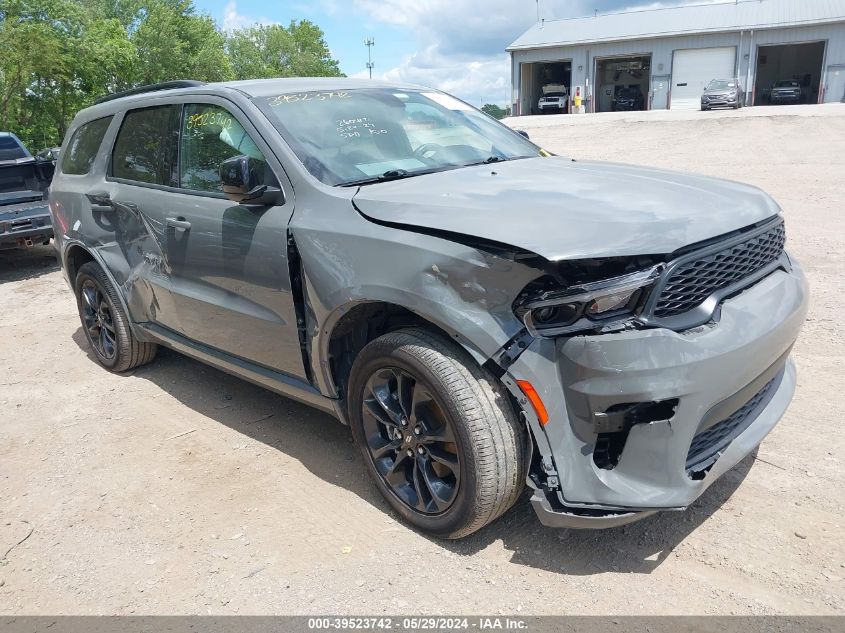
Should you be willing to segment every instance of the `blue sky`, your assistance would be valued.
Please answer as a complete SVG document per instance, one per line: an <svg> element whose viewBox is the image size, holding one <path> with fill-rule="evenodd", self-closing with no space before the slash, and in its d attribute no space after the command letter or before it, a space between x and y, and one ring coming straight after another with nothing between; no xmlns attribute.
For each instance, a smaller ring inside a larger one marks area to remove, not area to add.
<svg viewBox="0 0 845 633"><path fill-rule="evenodd" d="M366 36L373 36L374 77L428 85L450 92L478 106L484 103L506 104L510 99L509 61L504 49L537 19L537 4L532 0L351 0L194 0L199 9L209 14L225 29L239 28L256 23L280 23L286 25L292 20L308 19L322 28L334 57L339 60L343 72L351 76L366 76L367 49L362 42ZM540 16L546 19L571 17L618 10L684 4L696 0L539 0Z"/></svg>

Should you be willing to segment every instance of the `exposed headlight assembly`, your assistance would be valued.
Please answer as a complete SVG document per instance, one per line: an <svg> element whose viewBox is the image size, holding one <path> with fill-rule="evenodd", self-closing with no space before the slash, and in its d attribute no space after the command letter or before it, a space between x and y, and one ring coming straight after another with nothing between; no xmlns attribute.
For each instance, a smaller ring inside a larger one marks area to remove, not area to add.
<svg viewBox="0 0 845 633"><path fill-rule="evenodd" d="M661 271L662 266L656 266L647 270L602 281L584 284L562 291L547 292L516 307L516 311L532 336L551 337L569 334L585 330L594 330L633 317L644 303L645 298Z"/></svg>

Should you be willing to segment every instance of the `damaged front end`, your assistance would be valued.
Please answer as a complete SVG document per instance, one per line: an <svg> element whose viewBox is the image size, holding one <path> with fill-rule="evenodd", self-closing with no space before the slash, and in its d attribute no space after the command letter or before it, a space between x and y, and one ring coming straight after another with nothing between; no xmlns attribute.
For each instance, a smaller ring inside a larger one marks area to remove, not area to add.
<svg viewBox="0 0 845 633"><path fill-rule="evenodd" d="M537 442L529 482L534 490L533 504L544 524L562 527L606 527L623 524L660 510L685 508L722 474L753 450L784 413L795 387L795 372L788 355L806 314L808 296L804 276L783 250L782 220L777 217L736 233L687 248L668 256L554 263L558 268L530 283L513 304L525 327L493 360L500 368L501 379L518 398Z"/></svg>

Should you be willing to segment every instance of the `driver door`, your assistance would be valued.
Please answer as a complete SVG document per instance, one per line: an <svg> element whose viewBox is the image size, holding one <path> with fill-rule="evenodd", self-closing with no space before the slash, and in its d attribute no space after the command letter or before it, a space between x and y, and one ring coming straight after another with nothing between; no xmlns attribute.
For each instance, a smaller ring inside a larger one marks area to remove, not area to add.
<svg viewBox="0 0 845 633"><path fill-rule="evenodd" d="M282 168L245 116L236 106L224 100L210 97L184 104L179 137L179 193L174 193L166 219L165 255L171 269L171 290L182 334L198 343L299 378L305 378L289 275L287 252L287 229L294 207L292 189ZM223 195L219 172L221 162L238 155L247 155L263 168L263 184L283 189L286 199L279 205L240 205Z"/></svg>

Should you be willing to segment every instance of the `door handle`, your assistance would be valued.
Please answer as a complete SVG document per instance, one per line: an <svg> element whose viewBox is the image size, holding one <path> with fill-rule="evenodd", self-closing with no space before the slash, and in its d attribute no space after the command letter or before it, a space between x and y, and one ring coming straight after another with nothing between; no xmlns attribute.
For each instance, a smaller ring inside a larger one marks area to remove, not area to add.
<svg viewBox="0 0 845 633"><path fill-rule="evenodd" d="M166 225L178 229L185 230L189 230L191 227L191 223L183 218L166 217Z"/></svg>
<svg viewBox="0 0 845 633"><path fill-rule="evenodd" d="M109 212L113 210L114 206L109 194L106 192L92 192L85 194L90 204L92 210L104 212Z"/></svg>

